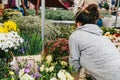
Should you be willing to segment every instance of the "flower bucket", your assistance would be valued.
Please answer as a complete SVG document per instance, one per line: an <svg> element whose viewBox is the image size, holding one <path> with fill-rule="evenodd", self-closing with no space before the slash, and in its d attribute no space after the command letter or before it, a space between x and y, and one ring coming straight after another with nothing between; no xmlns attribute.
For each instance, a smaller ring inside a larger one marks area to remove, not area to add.
<svg viewBox="0 0 120 80"><path fill-rule="evenodd" d="M32 68L34 71L35 73L37 71L37 67L38 67L36 62L41 62L41 54L37 55L33 55L29 56L22 56L14 57L12 62L10 64L15 66L18 67L17 64L18 66L18 62L16 61L26 60L27 61L27 65L28 63Z"/></svg>

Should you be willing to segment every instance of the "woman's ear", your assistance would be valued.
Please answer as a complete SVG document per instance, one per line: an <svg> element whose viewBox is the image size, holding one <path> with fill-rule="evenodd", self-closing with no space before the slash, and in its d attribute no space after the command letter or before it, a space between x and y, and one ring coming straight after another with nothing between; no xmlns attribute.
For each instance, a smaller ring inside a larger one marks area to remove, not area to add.
<svg viewBox="0 0 120 80"><path fill-rule="evenodd" d="M76 27L82 26L82 23L78 22L76 22Z"/></svg>

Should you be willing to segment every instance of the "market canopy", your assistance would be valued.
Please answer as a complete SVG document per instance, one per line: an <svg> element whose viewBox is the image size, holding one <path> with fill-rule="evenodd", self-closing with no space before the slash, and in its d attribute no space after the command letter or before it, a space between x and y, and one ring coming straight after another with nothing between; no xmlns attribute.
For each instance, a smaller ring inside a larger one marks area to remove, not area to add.
<svg viewBox="0 0 120 80"><path fill-rule="evenodd" d="M65 4L63 0L45 0L45 6L48 7L56 7L68 9L68 8ZM30 2L35 5L37 5L38 3L37 4L38 0L27 0ZM71 7L73 1L69 0L66 1L70 4ZM41 0L39 1L39 6L41 6Z"/></svg>

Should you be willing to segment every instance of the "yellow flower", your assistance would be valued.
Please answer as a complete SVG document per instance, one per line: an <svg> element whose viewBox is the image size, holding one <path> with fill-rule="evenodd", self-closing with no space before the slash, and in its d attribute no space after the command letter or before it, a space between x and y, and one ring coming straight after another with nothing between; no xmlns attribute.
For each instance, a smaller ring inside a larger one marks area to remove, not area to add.
<svg viewBox="0 0 120 80"><path fill-rule="evenodd" d="M13 75L11 80L15 80L14 79Z"/></svg>
<svg viewBox="0 0 120 80"><path fill-rule="evenodd" d="M54 70L54 66L51 66L49 69L50 73L51 72Z"/></svg>
<svg viewBox="0 0 120 80"><path fill-rule="evenodd" d="M12 21L8 20L10 21L4 22L3 26L7 29L9 30L7 31L13 31L11 30L16 31L16 23Z"/></svg>
<svg viewBox="0 0 120 80"><path fill-rule="evenodd" d="M47 61L46 61L49 65L52 61L52 56L50 55L49 54L46 58Z"/></svg>
<svg viewBox="0 0 120 80"><path fill-rule="evenodd" d="M44 69L47 71L45 72L49 72L49 68Z"/></svg>
<svg viewBox="0 0 120 80"><path fill-rule="evenodd" d="M4 29L1 25L0 28L0 33L4 33Z"/></svg>
<svg viewBox="0 0 120 80"><path fill-rule="evenodd" d="M67 72L65 72L67 79L68 80L74 80L73 76L71 76L71 74Z"/></svg>
<svg viewBox="0 0 120 80"><path fill-rule="evenodd" d="M110 32L107 32L103 35L107 36L111 35Z"/></svg>
<svg viewBox="0 0 120 80"><path fill-rule="evenodd" d="M64 67L65 67L69 64L67 62L63 61L61 61L61 65Z"/></svg>
<svg viewBox="0 0 120 80"><path fill-rule="evenodd" d="M13 71L9 71L10 76L11 75L14 75L14 72Z"/></svg>
<svg viewBox="0 0 120 80"><path fill-rule="evenodd" d="M8 29L6 28L4 28L4 33L8 33Z"/></svg>
<svg viewBox="0 0 120 80"><path fill-rule="evenodd" d="M45 66L43 64L40 68L41 73L43 71L44 71Z"/></svg>

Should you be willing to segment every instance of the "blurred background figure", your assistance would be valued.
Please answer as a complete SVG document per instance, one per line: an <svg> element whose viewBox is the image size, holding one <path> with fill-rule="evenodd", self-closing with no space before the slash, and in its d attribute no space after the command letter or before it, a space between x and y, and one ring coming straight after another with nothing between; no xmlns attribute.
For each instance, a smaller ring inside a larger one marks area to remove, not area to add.
<svg viewBox="0 0 120 80"><path fill-rule="evenodd" d="M90 4L94 4L98 5L98 0L74 0L74 14L76 14L76 13L78 9L78 8L82 8L83 9Z"/></svg>
<svg viewBox="0 0 120 80"><path fill-rule="evenodd" d="M3 8L4 10L4 5L2 1L3 0L0 0L0 16L2 16Z"/></svg>
<svg viewBox="0 0 120 80"><path fill-rule="evenodd" d="M111 0L111 6L112 10L114 10L116 2L115 0Z"/></svg>

